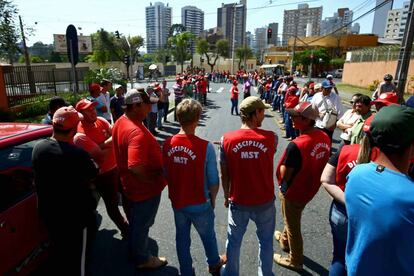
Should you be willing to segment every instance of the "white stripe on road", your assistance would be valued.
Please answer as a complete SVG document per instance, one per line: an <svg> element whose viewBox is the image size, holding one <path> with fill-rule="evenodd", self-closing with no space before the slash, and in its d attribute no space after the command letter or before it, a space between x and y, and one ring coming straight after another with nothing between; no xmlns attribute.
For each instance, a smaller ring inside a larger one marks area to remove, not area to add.
<svg viewBox="0 0 414 276"><path fill-rule="evenodd" d="M216 92L217 93L222 93L224 89L224 87L220 87Z"/></svg>

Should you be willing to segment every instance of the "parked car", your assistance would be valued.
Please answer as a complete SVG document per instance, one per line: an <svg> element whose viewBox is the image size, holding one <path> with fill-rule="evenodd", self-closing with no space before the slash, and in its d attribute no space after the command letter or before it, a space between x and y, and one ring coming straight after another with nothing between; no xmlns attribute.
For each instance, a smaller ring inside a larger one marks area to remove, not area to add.
<svg viewBox="0 0 414 276"><path fill-rule="evenodd" d="M343 73L343 69L337 69L333 71L333 77L336 78L342 78Z"/></svg>
<svg viewBox="0 0 414 276"><path fill-rule="evenodd" d="M37 210L37 201L33 179L33 173L31 159L33 147L39 141L51 136L52 132L52 127L47 125L20 123L0 123L0 275L27 275L34 271L47 257L49 244L46 230L39 218Z"/></svg>

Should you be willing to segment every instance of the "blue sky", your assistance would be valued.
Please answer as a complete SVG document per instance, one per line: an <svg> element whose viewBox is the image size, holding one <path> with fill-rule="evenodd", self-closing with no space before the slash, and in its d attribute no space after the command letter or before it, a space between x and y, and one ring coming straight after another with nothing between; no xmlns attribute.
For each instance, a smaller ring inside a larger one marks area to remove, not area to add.
<svg viewBox="0 0 414 276"><path fill-rule="evenodd" d="M111 32L118 30L121 34L139 35L145 38L146 34L145 27L145 7L156 1L124 0L115 1L101 0L72 0L68 1L54 0L12 0L17 7L25 25L35 28L34 34L28 38L28 46L40 40L44 43L53 43L53 34L64 34L67 26L71 24L81 28L80 32L86 35L95 32L101 28ZM252 31L256 28L262 27L273 22L279 22L279 33L283 23L283 10L288 9L296 9L299 3L307 3L311 7L323 6L323 18L330 16L339 8L347 7L354 10L354 19L371 9L375 6L375 0L344 0L340 1L322 0L247 0L247 31ZM170 1L159 1L169 4L173 9L173 23L181 23L181 7L188 5L196 6L205 12L205 28L215 27L217 23L217 9L223 3L233 3L237 1L231 0L174 0ZM361 33L370 33L372 28L373 13L358 21L361 26ZM401 8L404 0L394 0L394 8Z"/></svg>

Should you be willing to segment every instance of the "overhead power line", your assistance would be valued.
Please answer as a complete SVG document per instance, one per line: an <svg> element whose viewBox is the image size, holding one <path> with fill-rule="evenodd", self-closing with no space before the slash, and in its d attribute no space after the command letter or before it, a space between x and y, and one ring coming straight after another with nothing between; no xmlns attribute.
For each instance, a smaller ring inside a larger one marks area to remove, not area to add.
<svg viewBox="0 0 414 276"><path fill-rule="evenodd" d="M355 19L354 19L348 23L325 35L317 38L306 43L309 44L310 44L329 36L330 36L351 25L355 22L373 12L382 7L391 1L393 0L383 0L385 1L381 3L376 6L363 14Z"/></svg>

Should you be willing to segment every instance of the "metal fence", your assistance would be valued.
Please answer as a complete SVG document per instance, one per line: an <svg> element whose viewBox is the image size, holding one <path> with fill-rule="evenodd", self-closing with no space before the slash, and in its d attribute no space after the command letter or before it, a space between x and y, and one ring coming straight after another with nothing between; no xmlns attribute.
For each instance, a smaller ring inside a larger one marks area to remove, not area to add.
<svg viewBox="0 0 414 276"><path fill-rule="evenodd" d="M400 45L393 45L391 46L383 46L379 47L367 48L362 50L352 51L351 56L347 58L347 61L352 62L365 62L388 61L394 61L398 59L400 52ZM413 52L411 54L411 59L414 58Z"/></svg>
<svg viewBox="0 0 414 276"><path fill-rule="evenodd" d="M54 65L42 65L40 66L32 66L28 67L24 66L13 66L6 68L4 76L5 80L6 92L9 103L9 107L36 102L42 97L56 95L60 92L66 92L71 91L73 86L71 72L71 68L61 68L57 69ZM86 90L87 86L84 84L83 80L89 68L82 67L80 68L76 68L76 72L80 90Z"/></svg>

